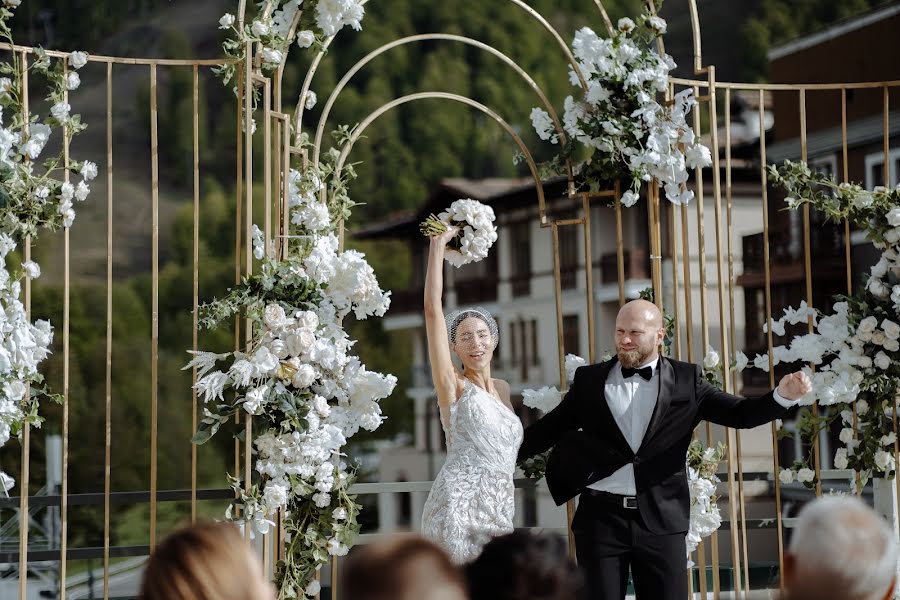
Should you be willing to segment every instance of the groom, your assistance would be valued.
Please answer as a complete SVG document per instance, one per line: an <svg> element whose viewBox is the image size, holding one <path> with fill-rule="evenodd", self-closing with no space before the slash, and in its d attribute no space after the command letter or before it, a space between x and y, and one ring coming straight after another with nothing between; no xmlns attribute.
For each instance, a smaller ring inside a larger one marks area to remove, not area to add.
<svg viewBox="0 0 900 600"><path fill-rule="evenodd" d="M729 395L707 383L698 366L660 356L658 350L666 333L658 306L642 299L624 304L616 319L615 345L618 359L579 368L561 404L527 429L519 453L519 461L554 447L548 460L546 481L557 505L581 494L572 525L578 561L588 577L591 600L624 600L630 568L638 600L684 600L687 596L685 536L689 526L690 497L685 468L686 451L698 422L705 420L733 428L755 428L783 415L793 402L811 390L810 380L801 371L783 377L777 389L757 399Z"/></svg>

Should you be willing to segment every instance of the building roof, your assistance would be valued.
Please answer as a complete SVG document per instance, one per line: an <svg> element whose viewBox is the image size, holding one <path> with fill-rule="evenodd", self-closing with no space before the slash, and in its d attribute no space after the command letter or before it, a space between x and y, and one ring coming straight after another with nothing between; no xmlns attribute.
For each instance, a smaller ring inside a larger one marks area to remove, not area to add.
<svg viewBox="0 0 900 600"><path fill-rule="evenodd" d="M770 49L767 55L770 62L843 36L851 32L858 30L900 14L900 0L879 6L861 14L838 21L818 31L800 37Z"/></svg>

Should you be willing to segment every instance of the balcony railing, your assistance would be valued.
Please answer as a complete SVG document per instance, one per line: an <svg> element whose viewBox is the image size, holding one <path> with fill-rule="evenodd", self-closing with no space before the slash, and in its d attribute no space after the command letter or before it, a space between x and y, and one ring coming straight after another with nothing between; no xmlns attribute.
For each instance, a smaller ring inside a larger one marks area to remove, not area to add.
<svg viewBox="0 0 900 600"><path fill-rule="evenodd" d="M769 264L773 266L802 265L805 259L804 250L804 234L802 228L790 227L777 227L769 229ZM825 224L810 230L810 256L814 258L817 267L839 262L842 264L845 259L845 250L843 236L840 230L831 224ZM765 267L765 242L764 233L743 236L742 242L744 273L761 272Z"/></svg>

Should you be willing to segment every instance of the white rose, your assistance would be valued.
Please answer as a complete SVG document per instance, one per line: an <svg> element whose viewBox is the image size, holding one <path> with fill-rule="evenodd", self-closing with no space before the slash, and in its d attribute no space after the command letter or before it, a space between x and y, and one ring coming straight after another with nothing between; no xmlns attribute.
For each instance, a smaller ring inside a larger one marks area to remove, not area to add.
<svg viewBox="0 0 900 600"><path fill-rule="evenodd" d="M299 389L305 389L314 383L316 375L312 366L308 364L302 364L297 369L292 379L292 385Z"/></svg>
<svg viewBox="0 0 900 600"><path fill-rule="evenodd" d="M874 359L874 365L883 370L888 369L891 365L891 358L882 351L879 351L876 355Z"/></svg>
<svg viewBox="0 0 900 600"><path fill-rule="evenodd" d="M81 51L73 51L69 56L69 62L70 66L77 70L81 68L87 64L88 60L88 53Z"/></svg>
<svg viewBox="0 0 900 600"><path fill-rule="evenodd" d="M634 205L639 199L639 195L630 189L623 193L621 197L621 201L622 205L626 207L630 207Z"/></svg>
<svg viewBox="0 0 900 600"><path fill-rule="evenodd" d="M711 348L709 348L707 353L704 358L703 365L706 369L713 369L717 367L720 362L720 358L717 352Z"/></svg>
<svg viewBox="0 0 900 600"><path fill-rule="evenodd" d="M35 261L28 261L24 262L22 266L27 276L31 279L35 279L41 276L41 271L39 266Z"/></svg>
<svg viewBox="0 0 900 600"><path fill-rule="evenodd" d="M836 451L833 463L836 469L844 469L848 468L848 456L846 448L841 448Z"/></svg>
<svg viewBox="0 0 900 600"><path fill-rule="evenodd" d="M861 417L868 413L869 409L869 403L865 400L861 399L856 402L856 409L857 415Z"/></svg>
<svg viewBox="0 0 900 600"><path fill-rule="evenodd" d="M896 244L900 239L900 227L894 227L896 228L887 231L884 235L884 240L890 244Z"/></svg>
<svg viewBox="0 0 900 600"><path fill-rule="evenodd" d="M263 385L247 392L243 406L246 411L250 414L260 414L260 409L265 399L268 389L268 385Z"/></svg>
<svg viewBox="0 0 900 600"><path fill-rule="evenodd" d="M235 16L230 13L225 13L219 20L220 25L219 29L228 29L232 27L235 21Z"/></svg>
<svg viewBox="0 0 900 600"><path fill-rule="evenodd" d="M797 481L801 483L805 483L812 482L815 477L815 472L808 468L801 468L797 473Z"/></svg>
<svg viewBox="0 0 900 600"><path fill-rule="evenodd" d="M272 64L277 64L281 62L283 57L282 53L278 50L265 47L262 50L262 57L264 62Z"/></svg>
<svg viewBox="0 0 900 600"><path fill-rule="evenodd" d="M255 20L251 26L251 31L254 36L260 37L266 35L269 31L269 27L267 24L257 20Z"/></svg>
<svg viewBox="0 0 900 600"><path fill-rule="evenodd" d="M17 7L21 4L21 0L3 0L4 4L9 7L13 8Z"/></svg>
<svg viewBox="0 0 900 600"><path fill-rule="evenodd" d="M313 330L317 328L319 324L319 319L315 312L309 311L298 311L295 316L298 323L301 327Z"/></svg>
<svg viewBox="0 0 900 600"><path fill-rule="evenodd" d="M634 30L635 24L633 20L627 17L624 17L618 20L617 26L618 30L624 33L628 33Z"/></svg>
<svg viewBox="0 0 900 600"><path fill-rule="evenodd" d="M76 90L80 85L80 77L77 72L72 71L67 74L66 79L66 89L70 91Z"/></svg>
<svg viewBox="0 0 900 600"><path fill-rule="evenodd" d="M888 351L895 352L900 350L900 340L894 339L888 339L884 342L883 347Z"/></svg>
<svg viewBox="0 0 900 600"><path fill-rule="evenodd" d="M886 216L887 221L892 227L896 227L900 226L900 207L895 207L888 212Z"/></svg>
<svg viewBox="0 0 900 600"><path fill-rule="evenodd" d="M895 432L890 432L889 434L882 436L880 441L882 446L888 446L892 445L897 441L897 437Z"/></svg>
<svg viewBox="0 0 900 600"><path fill-rule="evenodd" d="M332 516L334 520L346 520L348 517L348 512L345 508L339 507L334 510Z"/></svg>
<svg viewBox="0 0 900 600"><path fill-rule="evenodd" d="M883 345L886 340L886 336L885 336L884 332L876 330L872 335L871 340L873 344L878 345Z"/></svg>
<svg viewBox="0 0 900 600"><path fill-rule="evenodd" d="M860 322L856 332L867 332L871 333L876 329L878 322L876 318L871 316L865 318Z"/></svg>
<svg viewBox="0 0 900 600"><path fill-rule="evenodd" d="M74 196L77 201L84 201L88 196L90 192L90 188L84 181L80 181L77 185L75 189Z"/></svg>
<svg viewBox="0 0 900 600"><path fill-rule="evenodd" d="M62 101L55 104L51 107L51 115L60 122L65 121L69 118L70 114L71 106L66 102Z"/></svg>
<svg viewBox="0 0 900 600"><path fill-rule="evenodd" d="M84 161L80 170L80 174L85 181L90 181L97 177L98 171L98 167L94 162L90 161Z"/></svg>
<svg viewBox="0 0 900 600"><path fill-rule="evenodd" d="M286 315L284 310L280 305L274 304L269 304L266 308L264 314L264 322L269 329L275 329L283 326L286 319Z"/></svg>
<svg viewBox="0 0 900 600"><path fill-rule="evenodd" d="M321 591L321 585L319 581L313 579L307 586L304 590L304 593L306 596L311 598L317 596Z"/></svg>
<svg viewBox="0 0 900 600"><path fill-rule="evenodd" d="M853 428L843 428L839 434L839 438L842 443L847 444L853 439Z"/></svg>
<svg viewBox="0 0 900 600"><path fill-rule="evenodd" d="M894 462L893 457L891 454L883 450L880 450L875 453L874 460L876 465L881 471L886 472L892 467Z"/></svg>
<svg viewBox="0 0 900 600"><path fill-rule="evenodd" d="M314 33L310 30L304 30L299 32L297 36L297 45L301 48L309 48L315 41L315 37Z"/></svg>
<svg viewBox="0 0 900 600"><path fill-rule="evenodd" d="M900 325L894 322L887 319L884 319L881 324L881 327L884 331L885 336L892 340L897 340L900 336Z"/></svg>
<svg viewBox="0 0 900 600"><path fill-rule="evenodd" d="M782 484L788 484L792 483L794 478L794 472L790 469L782 469L779 474L779 479Z"/></svg>

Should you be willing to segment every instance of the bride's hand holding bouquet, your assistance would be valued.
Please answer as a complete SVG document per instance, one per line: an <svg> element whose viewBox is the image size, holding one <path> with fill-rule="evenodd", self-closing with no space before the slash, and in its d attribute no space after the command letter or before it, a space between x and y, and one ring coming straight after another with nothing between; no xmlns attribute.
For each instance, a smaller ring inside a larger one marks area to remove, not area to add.
<svg viewBox="0 0 900 600"><path fill-rule="evenodd" d="M431 238L445 235L447 245L446 260L457 267L482 260L487 256L489 250L497 238L497 230L493 223L495 218L492 208L472 199L461 199L456 201L445 211L436 216L432 214L419 226L424 235Z"/></svg>

